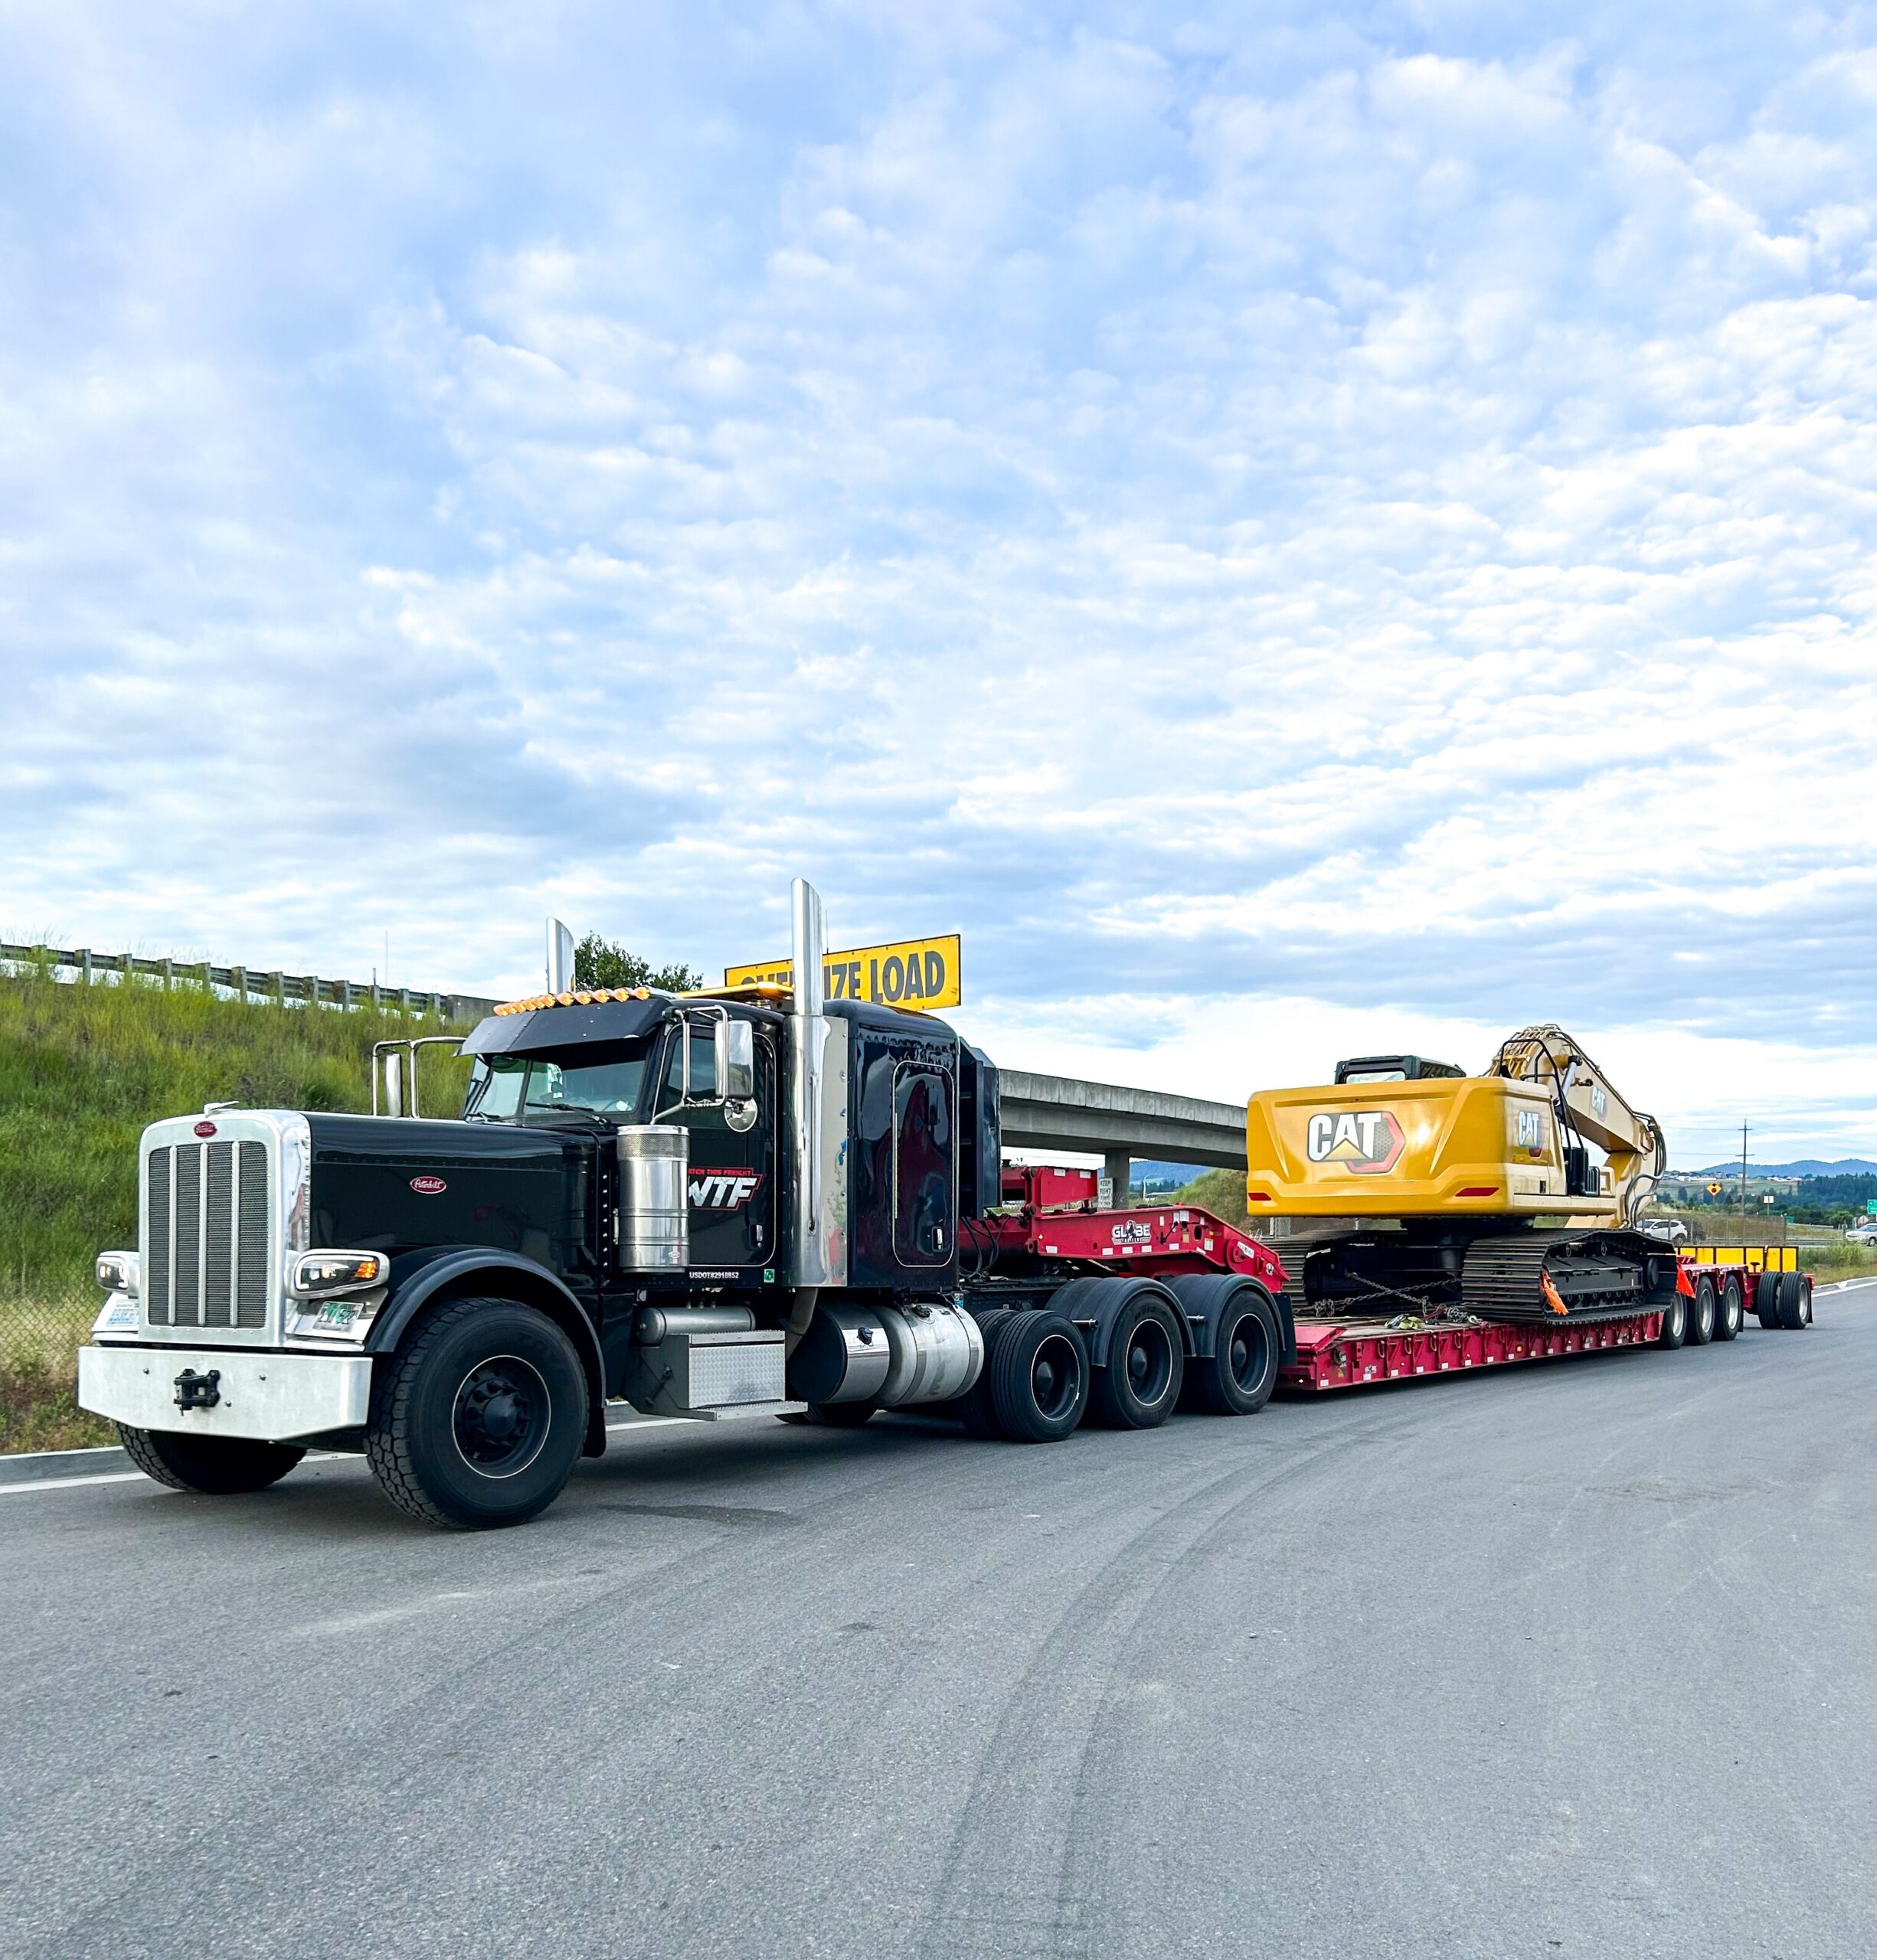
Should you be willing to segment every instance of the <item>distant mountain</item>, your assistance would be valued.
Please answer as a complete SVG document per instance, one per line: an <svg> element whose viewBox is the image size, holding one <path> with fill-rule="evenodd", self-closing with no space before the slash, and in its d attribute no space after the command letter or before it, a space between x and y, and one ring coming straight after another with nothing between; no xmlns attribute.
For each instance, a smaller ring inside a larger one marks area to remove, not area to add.
<svg viewBox="0 0 1877 1960"><path fill-rule="evenodd" d="M1748 1178L1845 1177L1877 1175L1877 1164L1860 1158L1829 1161L1807 1158L1782 1164L1765 1165L1749 1162L1747 1167ZM1741 1169L1737 1160L1699 1170L1668 1173L1671 1178L1739 1178Z"/></svg>

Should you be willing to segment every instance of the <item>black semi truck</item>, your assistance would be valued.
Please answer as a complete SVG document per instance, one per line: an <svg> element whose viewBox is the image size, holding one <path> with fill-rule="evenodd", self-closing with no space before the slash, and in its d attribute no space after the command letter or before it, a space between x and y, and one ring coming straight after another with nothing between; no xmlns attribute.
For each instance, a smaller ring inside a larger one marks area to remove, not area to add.
<svg viewBox="0 0 1877 1960"><path fill-rule="evenodd" d="M1267 1397L1291 1335L1281 1266L1263 1248L1224 1227L1162 1248L1166 1280L1106 1270L1007 1229L995 1067L931 1015L824 997L820 901L796 881L793 985L679 996L643 989L544 995L499 1009L463 1044L474 1066L461 1116L443 1122L415 1115L417 1045L386 1058L384 1114L368 1116L224 1107L152 1124L140 1142L139 1247L99 1257L105 1302L80 1364L80 1403L116 1422L132 1459L162 1483L204 1492L253 1491L279 1479L311 1448L363 1451L386 1494L417 1517L462 1528L520 1522L552 1501L580 1457L604 1451L609 1400L653 1414L716 1421L770 1414L858 1424L881 1410L924 1406L960 1418L973 1432L1039 1442L1066 1436L1089 1413L1114 1427L1153 1426L1188 1392L1224 1413L1250 1413ZM1153 1252L1132 1220L1114 1227L1115 1250ZM1228 1234L1238 1269L1216 1272Z"/></svg>

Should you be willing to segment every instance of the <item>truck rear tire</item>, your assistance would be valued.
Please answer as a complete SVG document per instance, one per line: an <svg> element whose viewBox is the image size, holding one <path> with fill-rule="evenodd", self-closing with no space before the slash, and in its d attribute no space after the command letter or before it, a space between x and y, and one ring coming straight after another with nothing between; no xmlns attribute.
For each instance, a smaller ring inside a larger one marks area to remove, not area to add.
<svg viewBox="0 0 1877 1960"><path fill-rule="evenodd" d="M1730 1275L1723 1284L1718 1303L1714 1335L1715 1341L1725 1342L1735 1340L1741 1331L1745 1316L1744 1292L1738 1276Z"/></svg>
<svg viewBox="0 0 1877 1960"><path fill-rule="evenodd" d="M1688 1298L1678 1292L1671 1295L1663 1311L1656 1345L1666 1349L1677 1349L1682 1346L1686 1336Z"/></svg>
<svg viewBox="0 0 1877 1960"><path fill-rule="evenodd" d="M1072 1432L1081 1421L1088 1399L1090 1367L1081 1336L1071 1321L1062 1315L1045 1309L1017 1312L999 1329L987 1364L992 1407L1000 1432L1013 1442L1037 1443L1058 1441Z"/></svg>
<svg viewBox="0 0 1877 1960"><path fill-rule="evenodd" d="M1796 1331L1805 1326L1807 1316L1803 1276L1794 1271L1777 1275L1777 1306L1778 1324L1783 1328Z"/></svg>
<svg viewBox="0 0 1877 1960"><path fill-rule="evenodd" d="M983 1344L984 1359L977 1378L970 1388L947 1409L960 1419L967 1434L977 1440L992 1440L1002 1434L991 1398L992 1361L1001 1329L1014 1317L1014 1310L1005 1307L980 1311L972 1310Z"/></svg>
<svg viewBox="0 0 1877 1960"><path fill-rule="evenodd" d="M133 1464L152 1479L173 1488L211 1494L250 1494L272 1485L297 1465L306 1452L302 1446L245 1439L149 1431L121 1424L116 1426L123 1446Z"/></svg>
<svg viewBox="0 0 1877 1960"><path fill-rule="evenodd" d="M450 1302L424 1321L402 1350L382 1363L374 1383L365 1452L379 1485L398 1508L421 1521L458 1530L521 1524L539 1513L561 1492L580 1452L587 1420L587 1387L580 1360L567 1335L541 1312L508 1298L472 1298Z"/></svg>
<svg viewBox="0 0 1877 1960"><path fill-rule="evenodd" d="M1756 1315L1763 1329L1774 1329L1780 1325L1777 1298L1779 1274L1763 1271L1757 1278L1755 1295Z"/></svg>
<svg viewBox="0 0 1877 1960"><path fill-rule="evenodd" d="M1686 1341L1693 1345L1708 1345L1715 1336L1717 1309L1717 1302L1712 1279L1704 1277L1696 1279L1694 1298L1688 1302Z"/></svg>
<svg viewBox="0 0 1877 1960"><path fill-rule="evenodd" d="M1281 1342L1275 1314L1260 1295L1248 1289L1234 1296L1220 1315L1212 1358L1192 1357L1187 1364L1193 1400L1207 1413L1230 1416L1255 1413L1268 1402L1277 1380Z"/></svg>
<svg viewBox="0 0 1877 1960"><path fill-rule="evenodd" d="M1090 1419L1103 1427L1141 1430L1160 1426L1172 1412L1179 1398L1184 1374L1184 1342L1178 1313L1158 1287L1143 1286L1122 1305L1110 1323L1106 1349L1106 1365L1096 1370L1090 1396Z"/></svg>

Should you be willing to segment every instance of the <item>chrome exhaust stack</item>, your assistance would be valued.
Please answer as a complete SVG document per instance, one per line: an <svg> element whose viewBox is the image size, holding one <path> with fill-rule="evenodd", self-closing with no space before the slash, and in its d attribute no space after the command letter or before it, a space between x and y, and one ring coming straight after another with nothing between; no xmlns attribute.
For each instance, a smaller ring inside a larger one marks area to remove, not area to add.
<svg viewBox="0 0 1877 1960"><path fill-rule="evenodd" d="M789 1064L789 1132L793 1170L788 1277L796 1292L787 1332L791 1351L808 1328L821 1288L845 1285L847 1277L846 1131L848 1089L848 1031L845 1021L830 1021L824 1013L824 937L821 900L811 884L797 877L792 891L793 982L787 1031Z"/></svg>

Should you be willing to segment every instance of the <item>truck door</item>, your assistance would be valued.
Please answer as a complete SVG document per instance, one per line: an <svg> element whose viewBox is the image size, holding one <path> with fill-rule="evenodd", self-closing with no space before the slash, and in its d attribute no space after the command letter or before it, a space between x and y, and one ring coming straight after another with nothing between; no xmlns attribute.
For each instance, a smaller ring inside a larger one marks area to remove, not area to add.
<svg viewBox="0 0 1877 1960"><path fill-rule="evenodd" d="M757 1073L756 1122L741 1133L731 1129L722 1106L675 1109L662 1119L688 1129L690 1269L694 1272L764 1268L775 1264L775 1158L777 1073L774 1045L768 1029L758 1024L754 1041ZM690 1094L708 1097L713 1092L715 1077L715 1028L710 1023L692 1023ZM659 1107L675 1103L682 1091L683 1044L674 1038L667 1053Z"/></svg>

